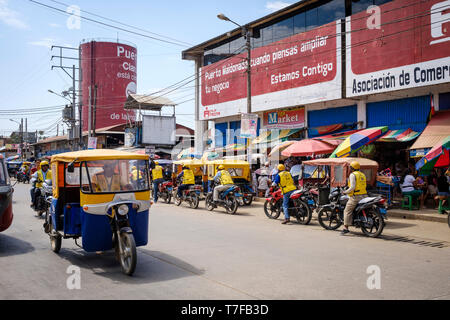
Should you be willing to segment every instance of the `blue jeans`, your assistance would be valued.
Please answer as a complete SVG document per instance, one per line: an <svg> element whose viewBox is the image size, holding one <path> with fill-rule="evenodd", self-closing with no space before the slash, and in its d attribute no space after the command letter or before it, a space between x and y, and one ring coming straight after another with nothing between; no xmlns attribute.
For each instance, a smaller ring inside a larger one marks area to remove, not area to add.
<svg viewBox="0 0 450 320"><path fill-rule="evenodd" d="M158 199L159 185L164 182L164 179L157 179L153 181L153 189L154 203L156 203Z"/></svg>
<svg viewBox="0 0 450 320"><path fill-rule="evenodd" d="M283 207L285 218L285 219L289 219L290 218L288 208L289 210L289 203L290 197L295 190L293 190L283 195Z"/></svg>
<svg viewBox="0 0 450 320"><path fill-rule="evenodd" d="M183 191L188 189L192 186L194 185L192 184L183 184L179 186L177 190L177 194L179 198L182 198L182 193Z"/></svg>

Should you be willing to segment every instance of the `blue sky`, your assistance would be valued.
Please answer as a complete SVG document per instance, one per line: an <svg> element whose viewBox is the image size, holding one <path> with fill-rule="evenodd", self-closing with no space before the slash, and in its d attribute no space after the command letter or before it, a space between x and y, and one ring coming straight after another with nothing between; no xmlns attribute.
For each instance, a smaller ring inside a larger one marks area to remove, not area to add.
<svg viewBox="0 0 450 320"><path fill-rule="evenodd" d="M138 49L138 93L148 94L173 84L193 74L194 70L193 62L181 60L181 51L187 48L156 41L127 33L82 20L80 29L69 29L66 24L68 16L39 6L27 0L0 0L0 68L2 72L0 79L0 110L6 110L65 105L67 101L49 93L48 88L59 93L71 86L71 80L60 70L51 70L51 45L60 45L77 47L83 39L104 38L125 40L134 43ZM240 24L252 21L295 1L239 0L215 1L199 1L171 0L164 1L144 0L119 1L115 0L59 0L64 3L78 6L84 10L195 45L235 28L233 24L218 19L216 15L221 12ZM28 131L41 130L51 127L61 116L60 112L28 116ZM178 106L177 113L182 114L178 117L177 122L194 128L194 102L189 102ZM8 119L19 121L24 115L9 115L0 114L0 135L8 135L19 126ZM171 99L178 102L193 98L193 87L170 95ZM63 9L67 9L49 0L36 0L43 3ZM56 135L56 129L46 131L46 135Z"/></svg>

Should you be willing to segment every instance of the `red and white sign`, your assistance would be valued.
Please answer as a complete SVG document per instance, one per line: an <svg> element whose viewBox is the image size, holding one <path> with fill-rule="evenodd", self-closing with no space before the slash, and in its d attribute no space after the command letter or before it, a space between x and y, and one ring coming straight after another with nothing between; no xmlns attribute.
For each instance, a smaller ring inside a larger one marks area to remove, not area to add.
<svg viewBox="0 0 450 320"><path fill-rule="evenodd" d="M337 21L306 32L292 36L266 46L254 49L251 54L252 112L264 111L277 108L290 107L304 104L341 98L341 57L340 53L341 43L341 23ZM235 115L247 112L247 63L245 59L248 53L244 52L231 58L203 67L201 71L201 106L200 119L205 120Z"/></svg>
<svg viewBox="0 0 450 320"><path fill-rule="evenodd" d="M303 128L305 125L305 108L299 108L294 110L279 110L271 112L265 112L263 122L264 128L269 129L294 129Z"/></svg>
<svg viewBox="0 0 450 320"><path fill-rule="evenodd" d="M430 0L426 1L394 0L379 7L375 6L346 19L346 30L347 84L346 92L348 97L379 93L450 82L450 0Z"/></svg>
<svg viewBox="0 0 450 320"><path fill-rule="evenodd" d="M136 93L137 67L137 49L131 46L115 42L98 42L92 41L81 45L81 55L83 102L83 130L88 130L89 98L89 86L91 86L91 90L92 120L95 115L95 123L96 129L122 124L127 122L128 118L134 119L134 111L128 111L124 110L124 105L130 93ZM94 94L94 88L97 84L96 108L93 112L95 99Z"/></svg>

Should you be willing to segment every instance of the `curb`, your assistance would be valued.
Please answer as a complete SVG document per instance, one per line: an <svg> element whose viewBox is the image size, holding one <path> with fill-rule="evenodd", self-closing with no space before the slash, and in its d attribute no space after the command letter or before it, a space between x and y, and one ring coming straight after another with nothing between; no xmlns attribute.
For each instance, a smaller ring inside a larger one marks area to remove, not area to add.
<svg viewBox="0 0 450 320"><path fill-rule="evenodd" d="M439 215L440 216L423 214L412 213L408 211L404 210L392 209L388 211L388 216L387 214L388 219L391 218L399 218L409 220L419 220L431 222L443 223L447 224L448 223L448 219L447 215L443 214ZM265 202L265 198L261 198L255 197L253 202L263 203Z"/></svg>

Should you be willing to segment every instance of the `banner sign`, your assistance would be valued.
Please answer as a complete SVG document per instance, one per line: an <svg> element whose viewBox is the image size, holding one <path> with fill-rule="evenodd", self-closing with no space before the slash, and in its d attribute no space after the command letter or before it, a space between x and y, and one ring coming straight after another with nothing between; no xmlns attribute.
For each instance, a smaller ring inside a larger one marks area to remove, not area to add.
<svg viewBox="0 0 450 320"><path fill-rule="evenodd" d="M346 80L347 84L346 93L347 97L353 97L362 95L373 94L450 82L450 0L434 0L414 1L408 0L394 0L383 5L369 7L369 9L346 18L346 55L348 63Z"/></svg>
<svg viewBox="0 0 450 320"><path fill-rule="evenodd" d="M256 114L242 114L241 117L241 124L240 137L245 138L255 138L257 137L257 133L258 115Z"/></svg>
<svg viewBox="0 0 450 320"><path fill-rule="evenodd" d="M336 21L312 30L289 37L264 47L256 48L251 51L251 66L252 112L256 112L341 98L341 22ZM201 68L201 99L200 120L205 120L246 113L247 83L246 69L247 70L246 52Z"/></svg>
<svg viewBox="0 0 450 320"><path fill-rule="evenodd" d="M88 148L89 150L93 149L97 149L97 137L89 137L88 140Z"/></svg>
<svg viewBox="0 0 450 320"><path fill-rule="evenodd" d="M280 110L269 112L265 112L263 122L264 128L269 129L297 129L305 127L305 108L299 108L292 110Z"/></svg>

